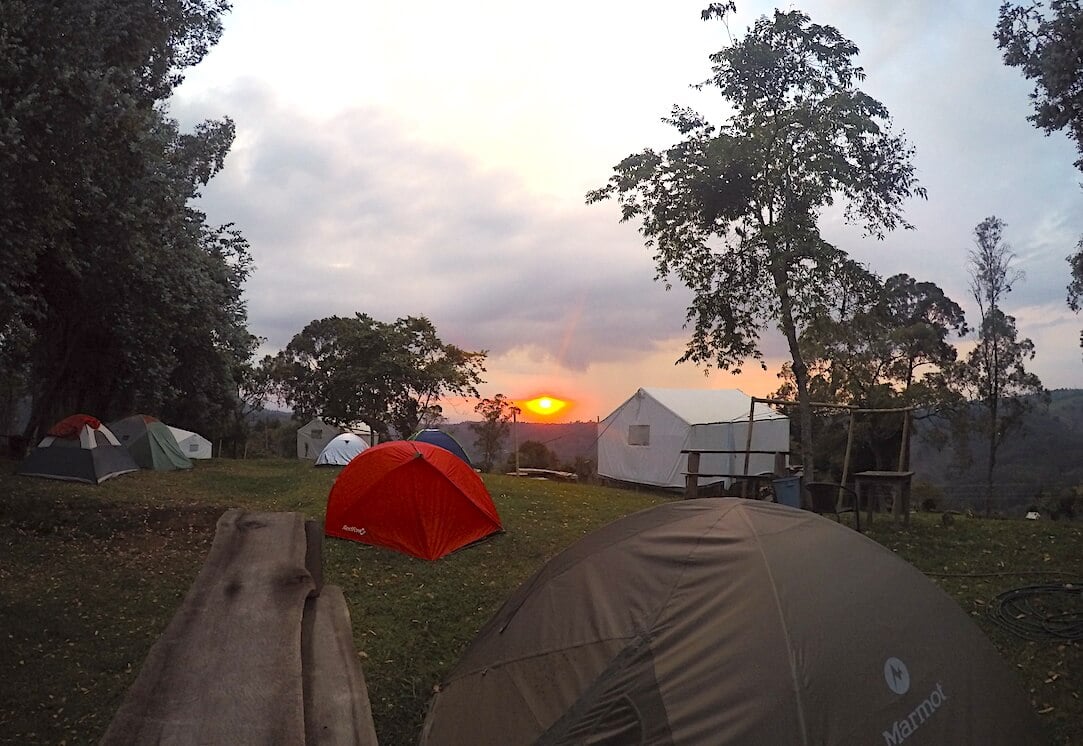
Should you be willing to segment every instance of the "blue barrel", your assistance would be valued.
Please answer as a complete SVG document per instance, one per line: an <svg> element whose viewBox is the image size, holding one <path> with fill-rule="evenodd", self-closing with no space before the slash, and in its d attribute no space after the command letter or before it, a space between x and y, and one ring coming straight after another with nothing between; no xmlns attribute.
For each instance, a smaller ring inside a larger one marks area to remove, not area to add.
<svg viewBox="0 0 1083 746"><path fill-rule="evenodd" d="M775 501L780 504L796 508L801 508L801 477L797 476L773 479L773 484L775 495Z"/></svg>

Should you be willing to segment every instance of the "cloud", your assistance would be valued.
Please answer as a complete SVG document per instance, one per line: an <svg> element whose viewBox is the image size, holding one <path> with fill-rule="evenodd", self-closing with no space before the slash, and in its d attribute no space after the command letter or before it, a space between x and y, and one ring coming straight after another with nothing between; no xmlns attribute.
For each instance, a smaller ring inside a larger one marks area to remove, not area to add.
<svg viewBox="0 0 1083 746"><path fill-rule="evenodd" d="M632 6L607 3L492 9L488 4L387 6L236 1L222 42L195 71L171 105L183 124L228 113L238 122L238 137L224 172L207 187L202 205L213 222L236 222L251 242L258 269L247 285L252 330L277 349L313 318L362 311L386 321L405 315L428 315L445 341L490 352L491 381L538 382L554 380L624 396L654 375L667 379L689 333L682 329L688 291L665 292L634 226L619 224L616 204L583 205L583 192L606 181L612 166L631 151L670 144L677 134L657 121L676 103L695 107L717 123L727 111L713 91L691 92L687 86L709 74L708 56L727 40L725 28L698 20L703 3L688 0ZM900 272L938 284L975 319L966 266L976 224L991 214L1001 218L1026 280L1012 292L1007 309L1039 348L1034 367L1046 380L1069 381L1079 373L1078 320L1063 306L1068 270L1064 261L1083 233L1083 199L1073 146L1061 133L1046 138L1030 124L1030 84L1002 62L992 37L997 6L981 0L869 3L862 0L808 0L800 5L815 22L833 25L860 46L865 91L884 102L915 148L915 164L930 199L909 201L904 212L915 228L875 241L842 224L833 208L820 221L825 237L884 277ZM731 30L736 35L775 3L747 0ZM786 353L775 331L766 330L763 351L774 362ZM282 38L291 38L290 54L283 54Z"/></svg>
<svg viewBox="0 0 1083 746"><path fill-rule="evenodd" d="M668 293L656 282L649 253L632 227L619 225L616 205L585 206L582 195L563 200L532 194L512 172L483 169L466 154L418 140L391 115L376 108L355 108L326 119L309 117L289 107L268 88L250 80L238 90L219 90L220 100L175 102L173 115L194 120L193 111L230 107L238 128L238 139L224 171L206 188L202 204L212 222L234 221L251 242L257 268L247 287L251 328L280 348L311 319L363 312L385 321L408 315L430 316L444 340L497 355L519 349L573 370L583 370L592 362L626 359L679 332L688 298L682 289Z"/></svg>

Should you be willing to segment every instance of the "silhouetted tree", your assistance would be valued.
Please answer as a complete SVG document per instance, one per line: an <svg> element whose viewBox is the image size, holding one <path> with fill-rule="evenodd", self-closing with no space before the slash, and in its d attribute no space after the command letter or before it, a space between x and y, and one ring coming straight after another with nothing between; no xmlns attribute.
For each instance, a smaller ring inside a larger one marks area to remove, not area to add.
<svg viewBox="0 0 1083 746"><path fill-rule="evenodd" d="M330 424L345 426L364 421L384 440L388 439L392 428L404 437L416 431L422 422L430 422L441 412L438 402L444 395L477 397L476 385L481 382L486 352L469 352L440 340L432 323L425 317L403 317L392 323L380 322L360 312L352 318L330 317L310 322L276 358L272 371L279 397L291 406L302 420L317 415Z"/></svg>
<svg viewBox="0 0 1083 746"><path fill-rule="evenodd" d="M802 11L779 12L758 19L745 36L711 56L712 76L700 86L716 88L733 112L728 122L716 127L694 111L675 107L666 121L675 127L683 139L662 153L647 149L618 163L608 185L587 194L590 203L616 196L623 221L640 220L639 230L654 253L658 279L674 277L694 292L686 317L694 332L681 360L738 371L747 359L760 360L759 335L765 326L775 324L787 340L798 397L804 464L812 472L812 422L808 367L799 344L800 331L863 271L842 251L823 240L816 225L821 211L838 200L845 200L845 217L878 238L898 227L911 227L902 217L902 201L914 195L925 196L914 175L911 148L902 137L891 133L887 108L855 87L865 74L854 62L858 48L832 27L815 24ZM703 18L725 18L735 7L730 3L712 3Z"/></svg>
<svg viewBox="0 0 1083 746"><path fill-rule="evenodd" d="M502 394L497 394L493 397L483 399L475 405L474 411L482 416L482 422L470 423L469 427L476 434L475 445L481 452L481 469L487 472L491 471L501 451L502 444L509 431L512 418L512 403Z"/></svg>
<svg viewBox="0 0 1083 746"><path fill-rule="evenodd" d="M1048 395L1037 376L1026 370L1025 363L1035 357L1034 346L1030 339L1019 339L1014 318L1004 313L1002 306L1003 299L1022 278L1022 273L1011 266L1015 256L1001 237L1005 223L994 216L986 219L975 228L976 248L969 253L970 288L980 312L977 346L953 368L952 379L969 400L976 402L979 407L959 423L983 433L987 440L986 491L985 511L988 516L992 509L997 452L1007 436L1022 426L1024 416L1037 402L1048 401Z"/></svg>
<svg viewBox="0 0 1083 746"><path fill-rule="evenodd" d="M236 400L232 367L253 351L240 289L252 269L248 243L232 226L207 226L205 215L192 206L201 189L221 169L235 134L230 119L203 122L184 134L163 105L189 69L218 41L229 4L221 0L117 0L112 2L4 0L0 12L0 268L0 378L21 381L34 402L27 435L74 411L85 410L105 419L139 410L185 417L176 423L201 430L224 420Z"/></svg>
<svg viewBox="0 0 1083 746"><path fill-rule="evenodd" d="M1050 0L1047 5L1040 2L1021 4L1005 2L1001 5L995 37L1003 53L1005 64L1019 68L1027 79L1034 81L1034 89L1030 96L1035 110L1028 118L1047 134L1066 129L1081 157L1075 161L1076 167L1083 171L1083 4L1078 0ZM1071 274L1067 300L1070 308L1078 313L1083 296L1083 237L1067 258ZM1083 347L1083 333L1079 341Z"/></svg>

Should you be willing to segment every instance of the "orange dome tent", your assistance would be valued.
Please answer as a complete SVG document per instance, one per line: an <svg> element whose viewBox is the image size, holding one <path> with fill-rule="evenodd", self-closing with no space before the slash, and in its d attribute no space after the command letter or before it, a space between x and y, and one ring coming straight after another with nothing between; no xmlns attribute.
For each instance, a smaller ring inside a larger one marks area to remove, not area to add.
<svg viewBox="0 0 1083 746"><path fill-rule="evenodd" d="M419 441L390 441L367 449L355 457L340 473L329 494L325 525L326 535L393 549L423 559L434 560L502 529L499 516L488 492L478 475L458 457L443 448Z"/></svg>

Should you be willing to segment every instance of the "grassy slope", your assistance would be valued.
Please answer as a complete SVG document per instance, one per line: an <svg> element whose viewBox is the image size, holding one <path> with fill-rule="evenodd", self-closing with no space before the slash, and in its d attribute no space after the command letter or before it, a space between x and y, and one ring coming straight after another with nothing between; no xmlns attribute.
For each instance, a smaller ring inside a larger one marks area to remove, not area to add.
<svg viewBox="0 0 1083 746"><path fill-rule="evenodd" d="M297 461L201 462L193 473L129 475L95 487L10 476L15 465L0 461L0 630L6 638L0 646L0 741L15 743L92 743L99 739L151 645L164 628L203 562L218 516L228 507L298 511L319 519L336 472L313 469ZM662 501L656 495L494 476L485 478L508 532L434 564L349 542L328 539L324 551L327 581L341 585L351 606L356 646L364 667L381 742L388 745L414 743L432 687L510 590L529 576L541 563L585 533L617 517ZM1026 570L1060 570L1083 579L1083 525L961 519L946 527L935 517L920 516L907 532L878 520L872 536L928 573L1011 573ZM1060 743L1083 743L1083 705L1076 690L1083 679L1083 651L1079 645L1023 642L992 625L983 614L984 605L1000 591L1050 577L1006 575L933 578L973 615L1020 674L1036 707Z"/></svg>

